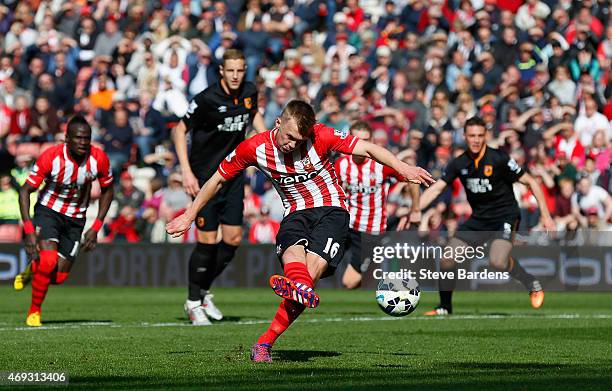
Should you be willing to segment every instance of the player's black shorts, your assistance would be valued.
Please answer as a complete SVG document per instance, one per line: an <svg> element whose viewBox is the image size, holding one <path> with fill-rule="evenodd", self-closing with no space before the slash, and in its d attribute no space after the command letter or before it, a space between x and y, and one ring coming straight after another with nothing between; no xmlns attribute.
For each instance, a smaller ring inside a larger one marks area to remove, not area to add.
<svg viewBox="0 0 612 391"><path fill-rule="evenodd" d="M82 233L85 225L85 219L79 219L68 217L47 207L38 204L35 206L33 222L37 229L39 240L53 241L57 243L58 251L58 255L63 258L72 262L75 260L79 250Z"/></svg>
<svg viewBox="0 0 612 391"><path fill-rule="evenodd" d="M243 222L244 196L244 180L242 175L225 183L218 192L198 213L196 219L196 225L199 231L217 231L219 224L241 226ZM200 180L200 188L206 182Z"/></svg>
<svg viewBox="0 0 612 391"><path fill-rule="evenodd" d="M370 264L366 262L362 262L362 233L350 228L345 248L348 253L347 255L349 263L355 270L361 273L365 272ZM365 266L365 270L361 269Z"/></svg>
<svg viewBox="0 0 612 391"><path fill-rule="evenodd" d="M455 238L459 239L471 245L477 246L496 239L506 240L512 242L520 222L520 215L514 214L504 216L494 219L480 219L476 217L472 217L463 223L459 225Z"/></svg>
<svg viewBox="0 0 612 391"><path fill-rule="evenodd" d="M328 267L322 277L332 276L343 258L349 227L349 213L343 208L326 206L296 211L283 218L276 240L277 248L277 255L282 263L282 256L285 250L294 245L303 245L307 251L316 254L327 261Z"/></svg>

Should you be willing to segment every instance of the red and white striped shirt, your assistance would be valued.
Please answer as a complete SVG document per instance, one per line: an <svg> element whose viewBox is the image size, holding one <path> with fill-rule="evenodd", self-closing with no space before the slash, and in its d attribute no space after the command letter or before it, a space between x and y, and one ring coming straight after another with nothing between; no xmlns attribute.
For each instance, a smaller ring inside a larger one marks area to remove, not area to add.
<svg viewBox="0 0 612 391"><path fill-rule="evenodd" d="M113 180L108 157L101 149L91 146L89 155L80 165L71 158L64 143L45 150L38 159L27 179L27 183L37 189L45 181L43 189L39 192L38 203L62 214L68 217L77 218L85 218L90 196L91 184L97 177L101 187L107 187L111 185Z"/></svg>
<svg viewBox="0 0 612 391"><path fill-rule="evenodd" d="M349 205L350 219L350 227L354 230L369 234L379 234L385 231L387 223L386 208L387 196L390 184L389 178L402 179L394 170L371 159L367 159L359 165L354 161L352 156L344 156L336 161L335 167L341 182L347 192Z"/></svg>
<svg viewBox="0 0 612 391"><path fill-rule="evenodd" d="M274 138L274 130L261 133L240 143L236 149L222 161L218 169L221 176L228 180L236 176L249 166L257 166L272 182L281 197L285 210L285 216L295 211L325 206L337 206L348 210L346 203L346 196L338 181L337 175L329 159L329 153L334 150L347 154L352 153L358 139L349 134L343 134L321 124L315 124L313 131L313 136L302 143L296 150L286 154L280 151L276 145Z"/></svg>

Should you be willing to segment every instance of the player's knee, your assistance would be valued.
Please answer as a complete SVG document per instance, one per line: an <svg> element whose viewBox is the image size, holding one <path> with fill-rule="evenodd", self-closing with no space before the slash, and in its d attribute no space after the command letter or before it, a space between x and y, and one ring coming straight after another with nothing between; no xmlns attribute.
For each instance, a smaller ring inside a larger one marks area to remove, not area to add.
<svg viewBox="0 0 612 391"><path fill-rule="evenodd" d="M508 260L506 256L506 258L498 257L490 257L490 265L496 269L501 270L506 270L508 267Z"/></svg>
<svg viewBox="0 0 612 391"><path fill-rule="evenodd" d="M217 242L217 231L198 231L197 234L197 241L198 243L207 244L216 244Z"/></svg>
<svg viewBox="0 0 612 391"><path fill-rule="evenodd" d="M224 242L231 246L235 246L236 247L240 245L242 237L240 236L242 235L232 235L228 237L223 237L223 242Z"/></svg>
<svg viewBox="0 0 612 391"><path fill-rule="evenodd" d="M58 255L57 250L50 250L44 249L40 251L39 264L37 267L37 272L39 273L48 275L52 273L56 267L58 262Z"/></svg>
<svg viewBox="0 0 612 391"><path fill-rule="evenodd" d="M358 278L350 278L346 277L342 279L343 286L347 289L355 289L359 287L361 282L362 281Z"/></svg>

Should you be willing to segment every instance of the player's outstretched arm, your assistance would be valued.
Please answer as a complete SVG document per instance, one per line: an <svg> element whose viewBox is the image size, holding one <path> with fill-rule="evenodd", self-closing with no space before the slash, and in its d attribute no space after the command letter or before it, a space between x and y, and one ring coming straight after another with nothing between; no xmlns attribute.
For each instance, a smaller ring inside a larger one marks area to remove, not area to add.
<svg viewBox="0 0 612 391"><path fill-rule="evenodd" d="M99 205L98 214L93 226L84 234L83 251L90 251L94 249L97 243L97 234L107 214L113 199L114 190L112 184L108 186L101 187L101 195L99 201ZM100 224L97 228L96 224Z"/></svg>
<svg viewBox="0 0 612 391"><path fill-rule="evenodd" d="M384 148L363 140L358 140L353 150L352 154L371 158L378 162L391 168L398 172L403 177L408 181L413 183L422 184L427 187L435 181L429 172L417 166L411 166L401 161L393 154Z"/></svg>
<svg viewBox="0 0 612 391"><path fill-rule="evenodd" d="M25 249L29 259L33 259L37 258L38 248L38 243L37 236L30 217L30 195L37 190L26 181L23 186L20 187L19 192L19 203L20 211L25 233L26 233L25 240Z"/></svg>
<svg viewBox="0 0 612 391"><path fill-rule="evenodd" d="M190 229L192 223L195 219L199 210L207 204L214 195L218 192L222 185L226 180L217 171L211 178L203 185L192 204L188 207L184 213L174 219L166 225L166 232L174 237L178 237Z"/></svg>
<svg viewBox="0 0 612 391"><path fill-rule="evenodd" d="M420 210L424 210L443 192L447 185L447 183L443 180L439 180L431 186L427 190L421 195L419 205L420 203Z"/></svg>
<svg viewBox="0 0 612 391"><path fill-rule="evenodd" d="M541 214L541 225L547 230L552 232L556 230L556 225L554 221L551 216L546 203L544 195L538 182L528 173L524 173L519 179L518 181L523 184L530 188L538 204Z"/></svg>
<svg viewBox="0 0 612 391"><path fill-rule="evenodd" d="M181 169L183 180L183 185L186 191L189 195L194 196L199 192L199 183L192 170L189 162L187 145L186 134L188 130L186 125L182 119L173 129L171 135L175 148Z"/></svg>

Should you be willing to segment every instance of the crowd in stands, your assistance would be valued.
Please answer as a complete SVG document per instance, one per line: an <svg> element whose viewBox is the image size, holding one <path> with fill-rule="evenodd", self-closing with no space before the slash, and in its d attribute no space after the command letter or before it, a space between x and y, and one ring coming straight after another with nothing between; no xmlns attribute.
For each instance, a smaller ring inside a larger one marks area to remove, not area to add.
<svg viewBox="0 0 612 391"><path fill-rule="evenodd" d="M466 119L479 114L490 129L490 144L503 149L540 181L559 231L568 233L587 228L606 231L612 224L611 172L612 104L611 98L612 30L609 0L528 0L227 0L129 0L71 1L55 0L5 1L0 8L0 240L14 240L20 237L17 190L37 156L54 143L63 142L66 120L74 113L83 114L92 125L94 142L108 153L116 182L116 199L104 227L104 241L170 241L164 230L165 221L180 213L192 200L184 193L169 131L186 112L190 98L217 80L219 61L227 48L243 49L248 66L246 78L258 85L259 107L269 128L289 99L306 99L315 107L319 121L346 132L354 120L366 120L373 126L373 141L439 177L448 160L464 151L462 128ZM256 243L273 242L283 211L276 191L256 169L249 169L246 175L245 208L245 241ZM462 187L456 182L423 216L423 229L451 231L471 214ZM521 230L537 229L538 215L534 197L520 184L514 188L523 214ZM388 209L392 229L395 217L410 206L409 193L399 185L391 190ZM94 187L89 215L95 216L98 191Z"/></svg>

